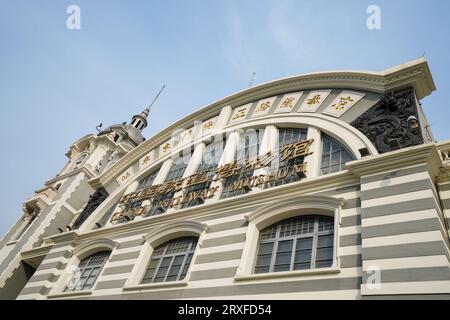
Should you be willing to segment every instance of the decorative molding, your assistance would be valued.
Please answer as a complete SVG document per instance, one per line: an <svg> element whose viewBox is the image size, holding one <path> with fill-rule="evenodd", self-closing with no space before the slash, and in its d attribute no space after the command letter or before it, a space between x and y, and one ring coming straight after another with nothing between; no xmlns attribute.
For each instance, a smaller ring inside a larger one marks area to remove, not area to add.
<svg viewBox="0 0 450 320"><path fill-rule="evenodd" d="M360 160L353 161L346 164L346 168L351 172L357 176L366 176L372 174L380 173L401 168L422 164L427 164L431 176L435 177L439 175L439 169L442 164L442 160L435 144L431 143L426 144L394 151L384 154L366 157Z"/></svg>
<svg viewBox="0 0 450 320"><path fill-rule="evenodd" d="M424 143L422 134L419 123L415 128L411 128L408 117L415 116L417 123L419 118L415 101L414 93L412 89L408 89L384 95L377 104L376 104L363 114L356 119L351 125L356 128L369 138L376 147L379 153L389 152L395 149L388 143L393 140L397 145L397 149L418 145Z"/></svg>
<svg viewBox="0 0 450 320"><path fill-rule="evenodd" d="M106 238L99 238L101 239L96 239L82 244L77 246L72 250L72 254L80 258L80 260L86 256L90 254L95 250L96 251L102 249L107 249L112 251L114 249L118 246L118 243L110 239Z"/></svg>
<svg viewBox="0 0 450 320"><path fill-rule="evenodd" d="M332 267L330 268L312 269L304 270L300 270L280 272L276 272L256 274L248 274L250 275L239 274L234 277L235 281L258 281L273 279L281 279L290 277L294 278L295 277L302 277L318 275L331 274L337 274L341 272L341 269L338 267Z"/></svg>
<svg viewBox="0 0 450 320"><path fill-rule="evenodd" d="M177 238L186 235L195 234L200 236L201 233L208 230L207 224L194 221L181 221L177 222L170 223L162 227L158 228L143 236L144 240L149 242L153 246L157 246L167 241L171 240L173 238Z"/></svg>
<svg viewBox="0 0 450 320"><path fill-rule="evenodd" d="M343 206L345 202L345 199L322 195L299 195L294 198L290 197L281 199L276 201L257 210L246 216L247 221L254 223L259 228L260 223L274 217L278 216L280 214L285 213L289 214L291 212L298 216L298 211L303 209L312 210L316 209L329 211L330 213L334 215L336 210Z"/></svg>
<svg viewBox="0 0 450 320"><path fill-rule="evenodd" d="M163 288L165 288L184 287L188 285L188 283L185 279L180 281L173 281L167 282L153 283L134 285L124 286L122 290L125 291L134 291L147 290Z"/></svg>

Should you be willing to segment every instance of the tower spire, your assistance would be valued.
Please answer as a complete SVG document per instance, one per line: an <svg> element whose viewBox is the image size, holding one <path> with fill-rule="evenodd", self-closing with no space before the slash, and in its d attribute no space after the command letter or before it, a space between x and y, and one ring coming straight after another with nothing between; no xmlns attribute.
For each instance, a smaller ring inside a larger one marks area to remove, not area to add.
<svg viewBox="0 0 450 320"><path fill-rule="evenodd" d="M137 129L142 132L143 129L147 127L147 119L151 108L162 92L165 88L164 84L162 87L150 105L151 106L146 107L143 112L139 115L137 115L133 116L131 124L133 126Z"/></svg>
<svg viewBox="0 0 450 320"><path fill-rule="evenodd" d="M142 130L146 128L148 124L147 120L150 110L149 106L148 108L147 106L141 113L140 115L134 115L132 119L131 126L135 127L137 129L142 132Z"/></svg>

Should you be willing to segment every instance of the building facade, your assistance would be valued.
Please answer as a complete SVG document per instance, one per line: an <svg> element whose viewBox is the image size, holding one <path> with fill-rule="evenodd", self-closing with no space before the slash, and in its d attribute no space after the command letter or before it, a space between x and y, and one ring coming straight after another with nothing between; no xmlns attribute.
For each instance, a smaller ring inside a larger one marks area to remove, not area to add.
<svg viewBox="0 0 450 320"><path fill-rule="evenodd" d="M450 142L435 142L420 102L436 89L426 60L420 59L380 72L325 72L291 77L256 86L229 96L195 112L145 141L141 132L147 125L148 109L132 118L132 123L112 126L94 135L85 136L70 147L68 165L23 205L23 215L0 242L0 299L313 299L450 298L449 228L450 208Z"/></svg>

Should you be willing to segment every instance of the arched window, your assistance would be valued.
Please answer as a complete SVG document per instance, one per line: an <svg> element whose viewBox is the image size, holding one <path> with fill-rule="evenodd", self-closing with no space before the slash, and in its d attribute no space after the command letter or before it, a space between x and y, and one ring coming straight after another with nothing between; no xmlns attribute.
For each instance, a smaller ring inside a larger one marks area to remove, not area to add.
<svg viewBox="0 0 450 320"><path fill-rule="evenodd" d="M249 178L253 176L254 170L252 169L247 169L245 166L246 161L254 159L258 156L264 134L264 129L259 129L257 130L249 130L245 132L241 132L239 138L239 143L235 155L235 161L243 167L242 170L238 170L237 173L228 178L224 179L223 186L223 190L221 196L222 200L223 199L235 196L241 195L247 192L246 190L241 188L234 190L233 188L233 184L244 179Z"/></svg>
<svg viewBox="0 0 450 320"><path fill-rule="evenodd" d="M159 169L153 171L149 174L139 181L137 189L132 193L136 194L149 187L151 187L156 177L159 172ZM129 200L124 204L120 204L121 208L122 208L122 212L129 212L134 209L141 209L144 199L139 197L135 197L131 200ZM119 223L124 223L129 221L126 217L121 217L114 222ZM126 215L133 220L136 217L133 215ZM145 209L149 211L149 208Z"/></svg>
<svg viewBox="0 0 450 320"><path fill-rule="evenodd" d="M184 150L179 153L179 158L174 160L170 170L166 177L162 188L163 190L167 189L168 191L164 193L158 195L154 198L147 214L147 216L151 216L161 214L167 211L169 202L173 197L177 191L177 182L182 178L191 158L193 150L192 149L188 150Z"/></svg>
<svg viewBox="0 0 450 320"><path fill-rule="evenodd" d="M272 225L266 228L260 232L259 245L254 273L280 272L285 271L332 267L333 262L334 234L334 218L326 216L311 215L309 216L299 216L287 219Z"/></svg>
<svg viewBox="0 0 450 320"><path fill-rule="evenodd" d="M277 153L279 158L279 167L274 171L272 173L278 172L278 175L283 177L271 182L267 183L265 187L272 187L298 181L301 179L300 177L288 169L296 165L299 166L304 162L304 156L292 158L287 160L283 160L283 149L288 145L296 143L302 140L307 140L307 129L291 128L280 128L278 131L278 148L279 148Z"/></svg>
<svg viewBox="0 0 450 320"><path fill-rule="evenodd" d="M186 188L184 195L188 198L187 196L196 192L202 192L202 191L210 188L212 182L212 178L214 177L219 162L226 144L226 137L219 137L218 141L214 141L210 143L206 146L202 156L202 160L197 169L196 168L196 173L191 176L194 182ZM198 205L203 203L203 199L191 199L190 201L182 203L182 208L190 207ZM205 182L202 182L203 178L202 174L209 180ZM197 178L200 182L194 183Z"/></svg>
<svg viewBox="0 0 450 320"><path fill-rule="evenodd" d="M183 237L168 242L158 247L154 250L149 264L143 278L142 283L151 283L175 281L184 279L189 268L198 241L198 237Z"/></svg>
<svg viewBox="0 0 450 320"><path fill-rule="evenodd" d="M322 175L328 174L340 171L345 169L345 163L351 161L355 159L350 151L340 143L335 140L327 135L322 134L322 148L321 171Z"/></svg>
<svg viewBox="0 0 450 320"><path fill-rule="evenodd" d="M109 251L101 251L85 258L81 260L72 278L69 283L65 289L66 292L71 291L75 291L86 290L92 288L97 278L104 266L111 252Z"/></svg>

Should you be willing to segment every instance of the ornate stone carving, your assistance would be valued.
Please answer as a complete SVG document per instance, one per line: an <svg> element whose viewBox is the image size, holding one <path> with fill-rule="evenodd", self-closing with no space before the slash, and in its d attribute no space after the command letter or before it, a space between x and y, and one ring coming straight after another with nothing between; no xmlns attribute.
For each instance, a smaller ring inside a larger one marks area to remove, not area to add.
<svg viewBox="0 0 450 320"><path fill-rule="evenodd" d="M379 153L383 153L402 148L423 144L423 136L421 132L420 125L416 126L410 125L408 119L412 116L418 120L417 109L412 88L400 91L382 96L379 102L358 118L351 125L367 136L377 149Z"/></svg>
<svg viewBox="0 0 450 320"><path fill-rule="evenodd" d="M88 218L97 208L109 195L105 188L101 187L95 191L93 195L91 195L89 201L72 226L72 229L78 229Z"/></svg>

